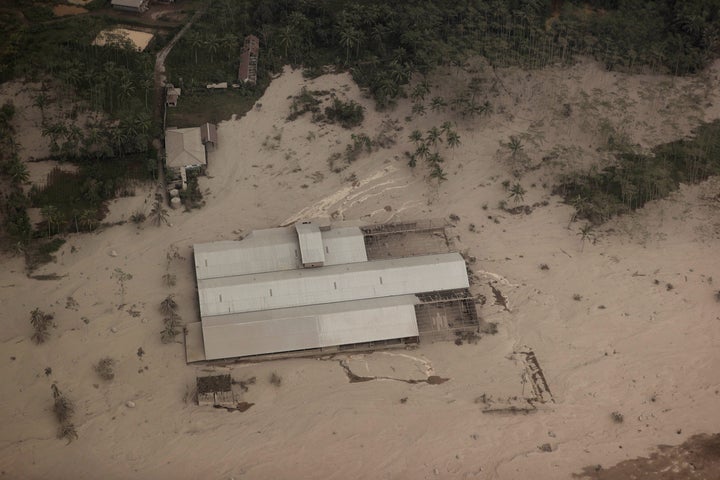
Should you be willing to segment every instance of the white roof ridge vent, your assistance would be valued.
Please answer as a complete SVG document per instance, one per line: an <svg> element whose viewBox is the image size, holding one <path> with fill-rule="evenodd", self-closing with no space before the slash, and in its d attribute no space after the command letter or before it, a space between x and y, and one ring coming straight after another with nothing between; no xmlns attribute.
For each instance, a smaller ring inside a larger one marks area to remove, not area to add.
<svg viewBox="0 0 720 480"><path fill-rule="evenodd" d="M317 267L323 266L325 262L325 251L323 243L321 231L319 226L312 222L307 221L303 222L296 222L295 227L299 241L302 265L306 268Z"/></svg>

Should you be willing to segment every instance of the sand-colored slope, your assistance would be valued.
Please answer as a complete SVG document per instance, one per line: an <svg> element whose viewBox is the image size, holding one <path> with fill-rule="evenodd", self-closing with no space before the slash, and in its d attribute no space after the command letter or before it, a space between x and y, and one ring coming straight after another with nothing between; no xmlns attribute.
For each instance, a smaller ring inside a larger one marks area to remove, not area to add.
<svg viewBox="0 0 720 480"><path fill-rule="evenodd" d="M4 257L0 277L2 329L0 467L10 478L340 478L566 478L590 464L606 465L647 453L657 443L680 443L695 432L718 432L720 309L713 296L720 274L720 215L711 198L717 183L685 188L671 199L651 204L638 214L612 222L597 233L597 242L582 247L577 224L567 225L572 212L544 187L563 166L541 168L523 177L527 204L549 201L529 215L510 215L495 208L507 195L500 183L510 177L500 142L517 133L542 132L534 148L528 139L526 152L536 164L558 144L574 146L584 154L560 160L584 165L602 159L593 113L582 114L580 90L622 96L621 86L636 103L621 110L633 118L631 137L647 146L687 133L697 119L718 117L718 90L712 86L701 109L670 115L653 114L653 99L643 100L639 93L673 81L665 98L674 98L703 80L621 76L585 64L566 70L499 72L505 87L489 95L496 109L492 116L465 121L449 111L406 120L412 106L403 100L394 111L379 114L346 75L325 76L306 83L298 71L288 70L271 84L258 109L218 127L219 147L209 157L209 177L200 181L208 205L190 214L173 210L168 227L122 225L91 235L70 235L56 262L38 272L59 274L61 281L37 281L25 277L20 259ZM482 316L498 324L499 332L474 345L428 344L416 350L355 356L348 364L356 375L389 378L350 384L339 358L294 360L232 367L234 379L257 378L241 400L255 404L244 413L197 407L185 400L202 368L185 366L183 346L160 344L161 316L157 305L168 293L175 293L183 319L195 322L197 311L191 259L192 243L236 238L252 229L276 226L304 216L326 216L370 222L448 216L451 212L460 218L453 230L456 247L476 257L477 291L489 297ZM290 99L303 85L355 99L367 108L365 124L351 131L311 123L309 117L286 123ZM462 147L445 155L448 180L438 187L426 180L426 167L408 168L402 152L411 148L407 137L413 128L427 129L448 119L457 121ZM385 119L399 120L398 144L361 157L340 174L330 172L326 159L349 143L351 133L376 134ZM536 354L554 398L529 415L482 414L484 407L516 404L531 395L520 352L530 348ZM50 386L53 381L76 403L79 439L68 445L55 438ZM36 307L55 313L57 326L46 345L30 343L29 311ZM119 362L115 379L108 383L97 378L92 365L108 354ZM167 252L174 245L185 258L169 265L178 278L175 288L163 286ZM510 312L492 303L489 281L508 298ZM402 382L431 374L450 380L438 385ZM132 275L123 297L113 273L117 268ZM557 101L574 105L570 119L551 111ZM453 75L437 76L438 93L453 87ZM267 381L274 371L284 379L278 388ZM597 106L613 119L622 108ZM612 411L624 413L621 425L609 418ZM554 449L548 453L537 448L547 442Z"/></svg>

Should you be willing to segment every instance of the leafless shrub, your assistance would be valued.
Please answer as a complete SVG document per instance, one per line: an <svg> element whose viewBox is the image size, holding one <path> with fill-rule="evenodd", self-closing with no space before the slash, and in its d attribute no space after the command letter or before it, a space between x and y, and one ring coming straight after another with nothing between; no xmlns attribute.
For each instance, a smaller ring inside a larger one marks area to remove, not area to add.
<svg viewBox="0 0 720 480"><path fill-rule="evenodd" d="M54 317L52 314L46 314L38 308L35 308L31 313L31 318L30 322L34 329L31 339L37 344L43 343L49 338L50 334L49 329L52 324L52 321Z"/></svg>
<svg viewBox="0 0 720 480"><path fill-rule="evenodd" d="M58 431L58 438L65 438L70 442L73 440L79 438L77 432L70 420L75 410L72 402L63 395L54 383L51 387L53 394L54 403L53 408L53 412L60 425Z"/></svg>
<svg viewBox="0 0 720 480"><path fill-rule="evenodd" d="M480 328L480 332L485 334L492 335L497 334L498 330L496 322L488 322L482 321L481 324Z"/></svg>
<svg viewBox="0 0 720 480"><path fill-rule="evenodd" d="M174 299L174 294L169 295L161 302L160 307L161 312L165 315L171 316L175 314L177 310L177 304Z"/></svg>
<svg viewBox="0 0 720 480"><path fill-rule="evenodd" d="M171 287L176 285L176 279L177 281L176 275L168 273L167 273L162 276L163 282L166 286Z"/></svg>
<svg viewBox="0 0 720 480"><path fill-rule="evenodd" d="M164 320L164 327L161 333L161 339L162 343L172 343L175 339L177 335L181 333L182 329L182 325L181 318L175 311L171 311L168 316ZM171 295L166 300L170 299L172 302Z"/></svg>
<svg viewBox="0 0 720 480"><path fill-rule="evenodd" d="M275 372L272 372L271 376L270 374L269 382L273 385L277 387L280 387L282 383L282 377Z"/></svg>
<svg viewBox="0 0 720 480"><path fill-rule="evenodd" d="M78 438L78 435L75 427L73 423L62 423L59 427L57 437L66 439L69 443Z"/></svg>

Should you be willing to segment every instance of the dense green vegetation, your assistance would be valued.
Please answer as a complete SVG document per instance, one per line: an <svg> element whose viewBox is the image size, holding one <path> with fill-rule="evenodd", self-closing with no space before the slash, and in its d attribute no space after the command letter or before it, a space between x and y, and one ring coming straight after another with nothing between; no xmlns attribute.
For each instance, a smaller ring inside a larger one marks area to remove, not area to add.
<svg viewBox="0 0 720 480"><path fill-rule="evenodd" d="M564 197L566 201L574 206L577 212L577 217L585 219L594 224L602 223L612 217L644 206L647 202L664 197L677 189L680 183L696 183L714 175L720 175L720 120L697 128L693 138L671 142L655 147L650 155L631 152L618 153L616 164L597 170L569 175L562 178L556 192Z"/></svg>
<svg viewBox="0 0 720 480"><path fill-rule="evenodd" d="M0 37L0 80L19 78L42 83L32 103L42 113L41 134L50 141L51 157L79 165L77 174L54 170L42 188L32 188L27 196L22 188L28 179L28 170L20 160L11 122L15 110L11 102L3 107L0 122L0 173L9 186L0 200L4 232L18 250L32 251L34 247L28 245L33 236L48 236L67 231L93 230L103 216L104 202L116 196L131 193L134 179L149 179L154 170L147 161L156 155L148 151L150 138L160 130L152 123L154 51L138 52L124 43L102 47L91 44L101 30L118 24L110 18L91 15L55 19L47 6L20 1L14 7L0 10L0 26L7 34ZM39 207L44 221L37 232L33 232L26 210L30 207ZM46 115L51 106L62 109L63 115ZM87 110L104 113L81 121Z"/></svg>
<svg viewBox="0 0 720 480"><path fill-rule="evenodd" d="M593 1L509 0L468 0L453 2L438 0L415 0L391 5L378 1L357 2L308 0L247 0L242 2L214 1L205 15L179 44L169 60L171 76L191 87L214 81L235 81L238 59L238 48L245 34L254 33L261 39L260 72L276 72L283 63L303 64L309 74L320 73L322 65L333 64L349 68L358 84L369 88L382 107L397 97L414 72L426 73L438 65L462 65L470 55L483 55L494 66L519 65L532 68L559 62L569 62L578 54L593 56L610 68L629 70L649 69L677 74L692 73L704 67L718 51L720 36L720 0L597 0Z"/></svg>

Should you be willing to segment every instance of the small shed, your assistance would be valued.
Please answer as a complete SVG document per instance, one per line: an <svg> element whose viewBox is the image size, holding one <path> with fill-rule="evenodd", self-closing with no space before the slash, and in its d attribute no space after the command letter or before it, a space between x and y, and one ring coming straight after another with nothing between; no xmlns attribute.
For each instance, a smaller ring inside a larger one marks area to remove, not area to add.
<svg viewBox="0 0 720 480"><path fill-rule="evenodd" d="M206 123L200 127L201 139L202 143L207 149L209 144L213 148L217 146L218 139L217 138L217 130L216 125L210 123Z"/></svg>
<svg viewBox="0 0 720 480"><path fill-rule="evenodd" d="M133 12L138 13L142 13L148 10L149 0L112 0L111 4L114 9Z"/></svg>
<svg viewBox="0 0 720 480"><path fill-rule="evenodd" d="M178 99L181 94L181 89L175 87L171 84L166 84L166 104L171 107L176 107Z"/></svg>
<svg viewBox="0 0 720 480"><path fill-rule="evenodd" d="M247 83L255 85L257 81L257 66L259 54L259 38L253 35L249 35L245 37L241 54L240 63L238 73L238 78L240 82Z"/></svg>
<svg viewBox="0 0 720 480"><path fill-rule="evenodd" d="M235 407L237 403L234 393L232 391L232 380L231 375L227 374L217 375L201 377L197 377L197 398L199 406L212 406Z"/></svg>

